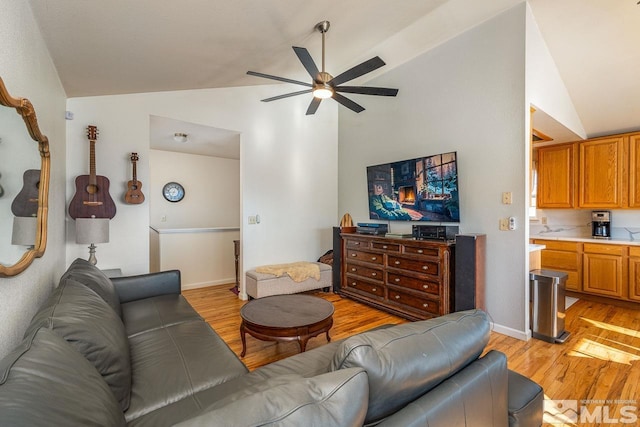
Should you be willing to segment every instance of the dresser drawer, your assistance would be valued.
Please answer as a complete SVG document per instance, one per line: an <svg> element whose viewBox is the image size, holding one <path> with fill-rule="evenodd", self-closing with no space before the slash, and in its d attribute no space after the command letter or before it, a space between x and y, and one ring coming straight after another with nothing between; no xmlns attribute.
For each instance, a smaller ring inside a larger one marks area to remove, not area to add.
<svg viewBox="0 0 640 427"><path fill-rule="evenodd" d="M346 268L346 273L351 275L355 275L383 282L384 280L384 273L382 269L378 269L350 263L347 263Z"/></svg>
<svg viewBox="0 0 640 427"><path fill-rule="evenodd" d="M389 289L388 294L388 299L396 304L401 304L417 310L427 312L436 315L440 314L439 302L426 298L422 298L406 293L400 292L395 290Z"/></svg>
<svg viewBox="0 0 640 427"><path fill-rule="evenodd" d="M367 241L355 240L347 239L346 242L346 246L347 248L362 249L366 249L370 248L369 242Z"/></svg>
<svg viewBox="0 0 640 427"><path fill-rule="evenodd" d="M390 243L376 242L372 242L372 247L375 249L383 250L388 252L392 252L399 253L400 251L400 245L398 244Z"/></svg>
<svg viewBox="0 0 640 427"><path fill-rule="evenodd" d="M418 272L436 276L439 274L439 266L438 262L431 261L425 260L419 260L399 257L393 256L388 256L388 267Z"/></svg>
<svg viewBox="0 0 640 427"><path fill-rule="evenodd" d="M357 290L357 291L373 295L380 297L384 297L384 286L380 285L373 284L359 279L359 278L349 275L347 275L346 280L346 287L352 290Z"/></svg>
<svg viewBox="0 0 640 427"><path fill-rule="evenodd" d="M437 248L426 247L418 246L406 245L405 243L403 252L408 254L421 255L428 256L437 258L439 255L439 249Z"/></svg>
<svg viewBox="0 0 640 427"><path fill-rule="evenodd" d="M348 249L347 252L347 259L352 261L355 260L363 262L378 264L382 265L383 261L383 256L382 254L366 252L355 250Z"/></svg>
<svg viewBox="0 0 640 427"><path fill-rule="evenodd" d="M419 291L429 293L435 295L439 295L439 286L437 283L431 282L416 278L394 273L389 272L388 274L387 283L391 285L407 288L413 289Z"/></svg>

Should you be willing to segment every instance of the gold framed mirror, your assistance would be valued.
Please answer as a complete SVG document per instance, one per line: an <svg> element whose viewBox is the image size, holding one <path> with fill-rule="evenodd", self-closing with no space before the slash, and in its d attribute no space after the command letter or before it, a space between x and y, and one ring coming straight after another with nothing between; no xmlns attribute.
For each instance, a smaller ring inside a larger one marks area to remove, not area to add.
<svg viewBox="0 0 640 427"><path fill-rule="evenodd" d="M0 105L8 108L0 108L0 222L2 229L0 236L0 277L14 276L22 272L32 263L34 259L43 255L46 247L47 235L48 200L50 172L50 156L48 139L40 132L34 107L27 98L15 98L10 95L1 77L0 79ZM28 145L33 141L38 144L33 146Z"/></svg>

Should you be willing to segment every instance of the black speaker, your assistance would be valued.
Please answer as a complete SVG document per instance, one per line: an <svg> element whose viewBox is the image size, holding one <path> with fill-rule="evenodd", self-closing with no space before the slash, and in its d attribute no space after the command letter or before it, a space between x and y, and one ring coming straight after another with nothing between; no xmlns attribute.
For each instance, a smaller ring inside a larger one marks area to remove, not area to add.
<svg viewBox="0 0 640 427"><path fill-rule="evenodd" d="M460 311L477 308L485 311L485 286L486 274L485 270L486 256L486 234L460 234L456 235L455 256L455 285L452 306L452 311Z"/></svg>
<svg viewBox="0 0 640 427"><path fill-rule="evenodd" d="M333 227L333 250L332 273L332 282L333 292L339 292L341 285L341 271L342 249L342 239L340 235L341 231L341 227Z"/></svg>

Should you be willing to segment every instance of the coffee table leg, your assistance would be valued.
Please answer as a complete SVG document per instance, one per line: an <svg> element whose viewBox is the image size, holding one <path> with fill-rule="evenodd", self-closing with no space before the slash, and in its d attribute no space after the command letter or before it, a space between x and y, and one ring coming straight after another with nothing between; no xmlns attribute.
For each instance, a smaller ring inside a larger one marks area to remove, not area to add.
<svg viewBox="0 0 640 427"><path fill-rule="evenodd" d="M304 337L299 337L298 340L300 347L301 353L306 351L306 345L309 339L308 335Z"/></svg>
<svg viewBox="0 0 640 427"><path fill-rule="evenodd" d="M243 357L245 356L246 352L246 334L244 322L242 322L240 328L240 333L241 337L242 345L243 348L240 356Z"/></svg>
<svg viewBox="0 0 640 427"><path fill-rule="evenodd" d="M329 334L329 330L326 331L327 342L331 342L331 339Z"/></svg>

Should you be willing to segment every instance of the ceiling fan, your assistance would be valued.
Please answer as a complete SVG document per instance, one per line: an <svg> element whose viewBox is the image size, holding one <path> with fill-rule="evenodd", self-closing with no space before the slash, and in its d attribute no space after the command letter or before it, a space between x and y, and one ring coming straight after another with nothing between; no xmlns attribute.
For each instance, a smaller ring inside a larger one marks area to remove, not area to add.
<svg viewBox="0 0 640 427"><path fill-rule="evenodd" d="M325 34L330 26L330 21L323 21L314 26L322 35L322 71L319 71L314 61L306 48L293 46L294 51L312 79L311 83L299 81L252 71L247 71L249 75L310 87L310 89L294 92L261 100L264 102L268 102L302 94L313 93L313 98L305 114L310 115L315 113L323 99L331 98L358 114L366 109L338 92L382 96L397 96L398 89L363 86L342 86L340 85L384 66L385 62L377 56L366 61L334 77L325 71Z"/></svg>

